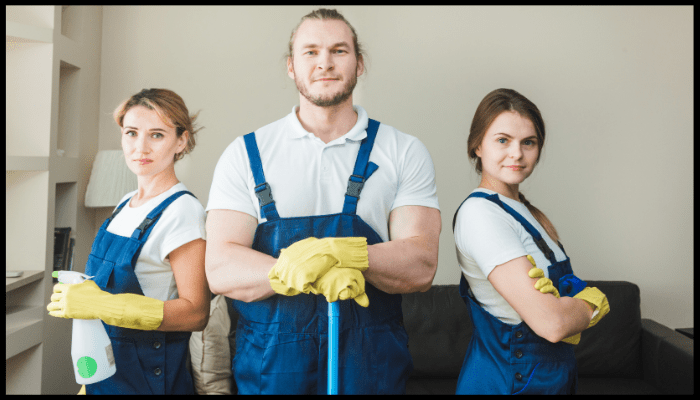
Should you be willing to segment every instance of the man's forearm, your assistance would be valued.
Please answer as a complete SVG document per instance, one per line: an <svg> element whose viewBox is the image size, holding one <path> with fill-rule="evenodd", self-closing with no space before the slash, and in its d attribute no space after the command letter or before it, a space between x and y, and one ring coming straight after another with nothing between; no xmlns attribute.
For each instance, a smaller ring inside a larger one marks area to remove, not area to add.
<svg viewBox="0 0 700 400"><path fill-rule="evenodd" d="M431 286L437 268L438 250L438 245L429 241L422 237L404 238L368 246L369 269L363 273L367 282L386 293L409 293L428 290Z"/></svg>
<svg viewBox="0 0 700 400"><path fill-rule="evenodd" d="M207 248L206 265L206 274L210 289L215 294L221 294L226 297L247 302L263 300L275 294L269 283L268 273L277 260L273 257L241 245L231 243L219 244L216 249Z"/></svg>

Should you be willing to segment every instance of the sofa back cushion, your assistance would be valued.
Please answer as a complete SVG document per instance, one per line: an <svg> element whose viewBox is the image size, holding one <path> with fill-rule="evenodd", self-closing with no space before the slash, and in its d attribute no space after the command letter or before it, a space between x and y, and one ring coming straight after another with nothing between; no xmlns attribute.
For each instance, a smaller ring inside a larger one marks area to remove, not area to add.
<svg viewBox="0 0 700 400"><path fill-rule="evenodd" d="M623 281L587 281L588 286L600 289L607 297L610 307L610 312L599 323L583 332L579 345L575 347L575 351L580 376L599 376L629 378L643 378L641 351L641 331L642 333L640 302L640 291L638 286L632 283Z"/></svg>
<svg viewBox="0 0 700 400"><path fill-rule="evenodd" d="M414 370L412 376L416 377L436 377L457 378L459 374L473 330L473 326L466 306L459 294L457 285L433 285L431 289L424 293L403 294L402 305L404 320L404 324L409 336L409 351L413 357Z"/></svg>
<svg viewBox="0 0 700 400"><path fill-rule="evenodd" d="M414 368L413 377L458 377L474 327L469 316L469 310L459 295L458 285L433 285L431 289L424 293L403 294L403 306L404 324L409 336L409 350L413 358ZM588 281L589 286L598 288L607 296L611 309L610 313L595 326L583 332L580 343L575 348L580 376L600 376L630 378L642 378L641 349L641 320L639 287L633 283L616 281Z"/></svg>

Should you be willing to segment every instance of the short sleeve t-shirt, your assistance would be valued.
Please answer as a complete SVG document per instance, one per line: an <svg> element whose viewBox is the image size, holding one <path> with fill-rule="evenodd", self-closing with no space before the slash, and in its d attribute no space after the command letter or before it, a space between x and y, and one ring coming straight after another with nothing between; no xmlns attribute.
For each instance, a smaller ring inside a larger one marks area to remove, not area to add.
<svg viewBox="0 0 700 400"><path fill-rule="evenodd" d="M281 218L301 217L333 214L342 212L349 178L353 171L361 141L366 137L369 118L365 110L356 104L357 122L349 132L327 144L303 128L296 115L297 105L286 117L258 129L255 134L265 177L270 186L277 210ZM369 160L379 167L364 184L357 207L357 214L377 232L384 241L389 241L388 218L391 211L401 206L414 205L439 209L436 191L434 166L427 148L416 138L381 123ZM255 185L243 136L235 139L225 150L217 164L206 210L221 209L240 211L257 218L260 224L266 220L260 216L259 203L254 191Z"/></svg>
<svg viewBox="0 0 700 400"><path fill-rule="evenodd" d="M205 223L206 214L200 202L193 196L186 194L181 196L169 205L155 224L149 236L144 245L135 265L135 273L145 296L164 301L178 299L178 291L168 256L174 250L187 243L200 238L206 240ZM147 215L163 201L176 192L188 190L183 183L178 183L165 192L149 200L138 207L131 207L128 202L106 228L108 232L121 236L130 237ZM136 191L127 194L120 200L119 204L135 195Z"/></svg>
<svg viewBox="0 0 700 400"><path fill-rule="evenodd" d="M551 263L537 246L533 238L517 220L496 204L484 198L473 198L464 202L458 211L454 233L458 262L464 276L467 280L474 295L486 311L505 323L513 325L520 323L522 319L500 294L496 291L488 280L488 275L498 266L519 257L531 255L548 278L547 268ZM565 260L566 256L558 245L552 240L523 203L498 194L499 199L524 217L543 237L549 247L553 250L557 261ZM497 193L488 189L478 188L473 191L491 194Z"/></svg>

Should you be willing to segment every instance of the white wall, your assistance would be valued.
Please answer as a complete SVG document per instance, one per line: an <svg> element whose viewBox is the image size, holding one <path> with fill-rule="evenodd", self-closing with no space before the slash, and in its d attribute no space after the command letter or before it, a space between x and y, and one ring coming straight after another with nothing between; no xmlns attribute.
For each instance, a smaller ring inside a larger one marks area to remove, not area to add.
<svg viewBox="0 0 700 400"><path fill-rule="evenodd" d="M693 39L692 7L337 7L354 26L369 55L368 73L360 79L354 98L374 118L419 138L429 148L436 167L438 192L443 220L438 271L434 284L457 283L459 275L451 229L452 215L459 204L479 182L466 154L467 133L477 104L491 90L501 87L516 89L537 104L545 119L548 137L538 169L520 188L553 222L580 278L592 280L628 280L641 286L643 316L676 328L693 326L693 149ZM110 114L122 100L145 87L166 87L182 95L191 111L202 110L200 117L203 126L195 151L175 165L178 176L206 206L213 171L220 154L233 139L286 115L299 100L296 88L285 72L284 55L291 30L313 7L104 7L99 149L120 149L119 132Z"/></svg>

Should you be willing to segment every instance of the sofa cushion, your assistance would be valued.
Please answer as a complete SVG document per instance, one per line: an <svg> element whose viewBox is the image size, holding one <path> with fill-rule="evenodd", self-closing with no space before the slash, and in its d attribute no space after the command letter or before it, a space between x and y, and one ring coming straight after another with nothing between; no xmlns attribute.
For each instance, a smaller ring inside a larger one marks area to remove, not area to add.
<svg viewBox="0 0 700 400"><path fill-rule="evenodd" d="M587 281L588 286L600 289L606 296L610 305L610 313L593 327L586 330L582 333L580 342L575 348L575 352L578 363L579 376L604 376L608 378L642 378L641 337L642 332L639 287L633 283L621 281Z"/></svg>
<svg viewBox="0 0 700 400"><path fill-rule="evenodd" d="M430 290L424 293L417 293L403 294L402 306L404 318L404 324L409 337L409 351L413 357L414 369L412 377L433 377L456 378L459 374L473 330L473 326L466 306L459 294L457 285L434 285Z"/></svg>
<svg viewBox="0 0 700 400"><path fill-rule="evenodd" d="M584 377L579 377L576 395L596 395L647 394L664 394L655 387L642 379L628 378L609 378L593 376L588 376Z"/></svg>

